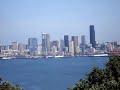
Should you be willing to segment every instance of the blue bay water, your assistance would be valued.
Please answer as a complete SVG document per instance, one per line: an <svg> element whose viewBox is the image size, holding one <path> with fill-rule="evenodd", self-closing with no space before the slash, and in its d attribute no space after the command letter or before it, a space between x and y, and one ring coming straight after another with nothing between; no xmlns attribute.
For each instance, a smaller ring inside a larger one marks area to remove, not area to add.
<svg viewBox="0 0 120 90"><path fill-rule="evenodd" d="M85 73L89 73L91 70L93 66L98 66L99 68L103 68L105 67L105 63L107 62L109 58L105 57L76 57L72 58L50 58L44 59L46 58L36 59L22 59L4 60L0 60L0 77L1 77L5 80L9 81L12 83L16 85L16 84L22 87L23 87L24 90L67 90L68 87L74 87L75 83L77 83L80 79L81 78L86 78Z"/></svg>

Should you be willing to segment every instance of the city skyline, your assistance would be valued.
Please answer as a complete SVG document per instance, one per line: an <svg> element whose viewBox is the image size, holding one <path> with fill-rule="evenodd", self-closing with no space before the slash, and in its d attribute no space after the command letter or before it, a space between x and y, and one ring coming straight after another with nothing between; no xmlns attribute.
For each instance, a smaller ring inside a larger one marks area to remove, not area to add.
<svg viewBox="0 0 120 90"><path fill-rule="evenodd" d="M91 30L90 27L93 26L94 27L94 25L89 25L89 31L88 29L89 34L88 35L82 34L84 35L76 35L74 34L70 35L66 34L61 36L63 37L59 38L57 37L53 39L50 33L46 33L44 32L43 34L42 32L39 38L35 37L31 37L25 38L25 41L23 42L19 42L21 41L14 40L10 42L5 44L0 42L0 46L3 45L3 46L6 45L10 45L15 42L16 43L24 44L28 44L28 40L31 39L37 39L37 43L38 47L40 45L42 45L42 41L43 37L41 37L41 35L45 34L49 35L50 39L49 37L50 41L51 42L56 41L60 41L59 42L62 40L63 40L65 44L66 42L64 41L67 41L65 39L66 35L68 39L67 40L68 40L67 43L67 45L68 43L67 48L69 44L69 41L72 41L72 37L77 37L79 45L81 42L82 44L82 39L80 38L85 37L85 43L93 45L92 44L90 40L91 39L92 40L94 39L90 37L93 36L94 36L95 40L95 42L94 43L98 42L101 43L114 42L120 42L120 40L110 41L101 41L97 39L96 40L96 31L94 28L94 33L95 35L91 34ZM94 45L93 47L95 47L95 44Z"/></svg>
<svg viewBox="0 0 120 90"><path fill-rule="evenodd" d="M55 40L51 40L51 37L49 33L42 33L41 38L42 43L38 44L38 39L34 37L30 38L28 38L28 44L16 42L12 42L12 44L8 45L6 45L0 46L0 55L10 56L21 57L26 57L26 58L34 56L34 58L37 57L52 57L59 56L57 57L69 56L86 55L91 55L100 54L107 55L111 53L116 53L120 51L120 41L118 42L107 42L101 43L97 41L95 36L96 34L94 29L94 25L90 25L89 27L89 31L90 37L89 36L90 42L86 42L86 38L85 35L82 35L81 38L81 42L79 37L75 35L75 36L64 35L63 34L64 38L62 41L61 39L59 40L53 39Z"/></svg>
<svg viewBox="0 0 120 90"><path fill-rule="evenodd" d="M19 0L21 1L15 0L10 0L5 1L0 1L0 13L1 11L0 18L0 45L3 44L9 44L13 41L17 41L22 43L26 43L28 38L30 37L34 37L39 39L40 41L41 39L41 35L43 32L48 33L51 35L51 40L55 39L56 38L57 40L63 38L63 35L77 36L86 35L86 39L89 43L89 25L95 25L96 36L96 40L98 40L102 42L109 41L119 41L120 25L119 27L120 20L119 15L120 17L120 11L119 13L120 4L119 6L120 1L118 0L112 1L114 0L103 0L99 1L87 0L83 1L81 0L71 1L73 0L66 1L62 0L58 1L52 0L51 1L47 0L44 1L40 0L34 0L36 1L30 0ZM41 41L38 42L41 43Z"/></svg>

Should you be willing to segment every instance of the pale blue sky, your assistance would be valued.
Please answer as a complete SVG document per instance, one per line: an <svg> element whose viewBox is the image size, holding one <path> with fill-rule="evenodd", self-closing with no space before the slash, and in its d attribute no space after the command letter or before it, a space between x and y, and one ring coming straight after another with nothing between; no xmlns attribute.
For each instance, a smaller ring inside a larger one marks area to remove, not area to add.
<svg viewBox="0 0 120 90"><path fill-rule="evenodd" d="M13 41L19 41L17 42L27 43L27 39L30 37L34 37L38 38L39 42L41 41L41 34L44 32L48 33L51 35L51 39L62 39L64 34L73 35L77 35L81 36L81 35L85 34L87 39L89 42L89 25L91 24L95 25L96 36L96 40L103 41L120 41L120 0L0 0L0 44L7 44Z"/></svg>

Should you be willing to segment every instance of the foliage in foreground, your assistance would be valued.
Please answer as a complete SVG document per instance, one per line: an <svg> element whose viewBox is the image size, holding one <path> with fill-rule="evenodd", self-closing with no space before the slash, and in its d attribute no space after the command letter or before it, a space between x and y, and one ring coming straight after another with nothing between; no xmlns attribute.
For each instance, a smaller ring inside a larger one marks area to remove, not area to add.
<svg viewBox="0 0 120 90"><path fill-rule="evenodd" d="M69 90L120 90L120 57L118 56L113 56L115 57L110 57L110 59L106 64L106 68L104 69L100 69L96 67L94 67L92 71L88 74L86 80L80 79L80 80L75 86L75 87L70 89L69 87Z"/></svg>
<svg viewBox="0 0 120 90"><path fill-rule="evenodd" d="M0 90L24 90L22 89L18 86L19 85L13 86L11 83L2 81L1 77L0 80Z"/></svg>

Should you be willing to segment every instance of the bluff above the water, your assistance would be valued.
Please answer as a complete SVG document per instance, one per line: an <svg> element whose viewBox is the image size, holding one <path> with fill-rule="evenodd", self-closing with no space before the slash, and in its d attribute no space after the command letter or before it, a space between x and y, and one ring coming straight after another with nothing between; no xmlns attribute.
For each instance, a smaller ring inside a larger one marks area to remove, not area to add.
<svg viewBox="0 0 120 90"><path fill-rule="evenodd" d="M110 57L110 59L106 64L106 65L105 69L99 69L98 67L94 67L90 73L88 74L86 79L85 80L81 79L80 80L75 86L74 88L69 88L69 90L120 90L120 56L113 56L115 57Z"/></svg>

